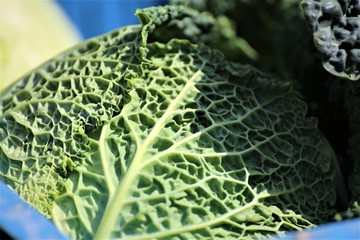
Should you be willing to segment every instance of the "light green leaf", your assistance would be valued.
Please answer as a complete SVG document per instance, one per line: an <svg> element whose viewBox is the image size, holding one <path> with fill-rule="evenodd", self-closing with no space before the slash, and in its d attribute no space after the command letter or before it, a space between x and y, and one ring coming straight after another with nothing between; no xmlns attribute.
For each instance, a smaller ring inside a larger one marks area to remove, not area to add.
<svg viewBox="0 0 360 240"><path fill-rule="evenodd" d="M39 68L1 97L0 140L1 178L24 198L53 220L59 229L75 239L107 239L111 238L134 239L226 239L255 238L313 226L331 216L335 198L334 175L327 146L316 128L316 120L305 116L306 106L289 83L279 81L248 66L243 66L226 61L222 54L207 47L190 43L187 39L174 39L167 43L148 43L148 37L167 23L166 16L175 16L176 7L158 7L137 12L143 26L125 28L91 40L63 54ZM10 147L24 149L26 159L17 160Z"/></svg>

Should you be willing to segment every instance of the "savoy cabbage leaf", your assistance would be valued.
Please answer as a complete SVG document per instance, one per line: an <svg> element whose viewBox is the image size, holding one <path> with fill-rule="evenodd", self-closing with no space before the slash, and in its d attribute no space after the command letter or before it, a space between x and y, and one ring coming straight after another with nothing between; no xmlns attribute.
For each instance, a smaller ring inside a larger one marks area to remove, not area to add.
<svg viewBox="0 0 360 240"><path fill-rule="evenodd" d="M197 10L203 13L205 12L212 15L217 19L227 19L227 22L232 23L226 27L235 33L235 37L243 39L253 48L257 55L256 59L245 59L247 63L255 65L259 68L272 73L284 79L293 81L305 86L305 91L309 91L306 86L311 83L312 89L317 83L317 79L323 76L325 71L321 71L320 59L316 52L312 42L312 37L309 30L300 7L300 0L229 0L225 1L207 0L171 0L170 3L177 6L187 6ZM213 45L220 50L230 59L237 62L243 62L245 60L239 57L239 51L223 51L223 45L228 45L228 43L223 41L218 41Z"/></svg>
<svg viewBox="0 0 360 240"><path fill-rule="evenodd" d="M329 73L322 67L321 58L313 44L312 33L304 16L299 0L229 0L225 1L207 0L171 0L170 3L179 6L187 6L195 9L204 14L213 15L215 19L226 19L229 24L226 29L231 29L234 34L228 41L224 41L214 38L212 43L203 42L209 46L221 50L227 58L240 63L250 63L258 68L271 73L282 79L292 81L295 87L302 95L308 106L309 114L319 119L319 127L326 135L337 154L344 155L347 138L347 132L337 126L343 126L346 121L342 103L334 104L333 100L329 99L329 90L334 81L329 81ZM256 51L256 58L250 59L244 59L235 48L226 51L227 46L231 46L228 42L236 42L234 37L243 39Z"/></svg>
<svg viewBox="0 0 360 240"><path fill-rule="evenodd" d="M0 178L21 196L41 212L52 219L58 228L73 238L167 239L174 237L181 239L225 239L258 238L287 231L311 227L328 219L333 215L335 199L334 174L329 146L317 129L317 120L306 116L307 107L289 82L282 81L251 67L227 61L222 54L203 45L194 44L186 39L174 39L168 42L147 41L173 19L182 16L182 8L169 6L145 9L137 13L142 25L123 28L84 42L44 64L1 94L0 111Z"/></svg>
<svg viewBox="0 0 360 240"><path fill-rule="evenodd" d="M197 9L191 8L187 6L178 5L179 11L176 12L176 18L172 15L166 20L167 24L158 27L161 28L152 34L150 41L154 40L159 41L166 42L174 38L185 38L194 43L199 44L199 43L204 44L212 48L220 50L223 53L230 59L235 59L240 62L250 62L255 60L258 56L257 52L252 48L246 40L238 36L237 35L235 25L231 20L223 16L216 16L208 12L202 12Z"/></svg>
<svg viewBox="0 0 360 240"><path fill-rule="evenodd" d="M358 0L304 0L302 3L306 17L313 31L314 44L323 57L323 67L332 74L336 76L353 80L360 80L360 8L360 4Z"/></svg>

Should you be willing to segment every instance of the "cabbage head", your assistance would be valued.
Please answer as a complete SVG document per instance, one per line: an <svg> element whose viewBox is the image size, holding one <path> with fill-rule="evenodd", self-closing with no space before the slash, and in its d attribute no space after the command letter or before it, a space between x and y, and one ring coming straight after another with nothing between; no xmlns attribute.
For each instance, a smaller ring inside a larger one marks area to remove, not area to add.
<svg viewBox="0 0 360 240"><path fill-rule="evenodd" d="M334 213L335 200L334 173L330 148L318 130L316 119L306 116L307 107L291 84L247 66L227 61L221 53L203 45L192 43L185 38L174 38L167 42L150 41L154 34L160 35L166 24L188 20L187 7L166 6L146 9L137 12L141 25L126 27L89 40L70 49L39 67L0 95L0 178L23 198L54 222L59 229L72 238L81 239L250 239L307 228L328 220Z"/></svg>
<svg viewBox="0 0 360 240"><path fill-rule="evenodd" d="M314 42L316 48L321 54L323 58L323 65L325 69L333 75L351 80L360 80L360 48L359 44L360 38L360 5L359 1L339 0L304 0L302 3L305 15L312 29Z"/></svg>

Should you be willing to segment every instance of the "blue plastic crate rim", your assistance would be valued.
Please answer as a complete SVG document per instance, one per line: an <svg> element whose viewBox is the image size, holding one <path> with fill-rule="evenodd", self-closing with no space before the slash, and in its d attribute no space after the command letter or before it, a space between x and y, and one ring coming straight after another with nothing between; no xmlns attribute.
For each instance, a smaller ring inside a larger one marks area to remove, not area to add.
<svg viewBox="0 0 360 240"><path fill-rule="evenodd" d="M0 181L0 228L11 237L15 239L55 239L59 240L67 238L61 234L58 230L52 223L24 201L4 183Z"/></svg>

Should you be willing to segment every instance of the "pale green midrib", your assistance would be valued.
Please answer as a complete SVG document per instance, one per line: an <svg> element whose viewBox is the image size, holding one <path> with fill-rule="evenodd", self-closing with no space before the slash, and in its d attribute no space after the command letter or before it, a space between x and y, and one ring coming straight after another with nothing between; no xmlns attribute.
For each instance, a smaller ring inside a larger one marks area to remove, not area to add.
<svg viewBox="0 0 360 240"><path fill-rule="evenodd" d="M193 87L195 82L199 80L203 75L201 71L197 71L186 83L184 87L176 98L171 103L165 112L156 124L142 145L140 145L129 168L120 184L118 185L117 189L113 198L108 201L109 203L106 208L103 215L98 228L94 235L94 239L109 239L116 223L117 218L126 201L125 197L129 191L129 187L138 175L138 173L143 166L141 163L145 154L149 144L155 139L162 128L165 124L169 117L171 117L173 112L178 106L181 101L192 87Z"/></svg>
<svg viewBox="0 0 360 240"><path fill-rule="evenodd" d="M115 193L115 188L116 184L117 183L112 180L111 175L109 171L110 167L107 160L106 151L106 139L105 139L108 133L109 127L109 123L105 123L102 128L101 134L99 140L99 150L100 158L103 169L105 180L107 186L109 191L109 200L110 198L111 200Z"/></svg>
<svg viewBox="0 0 360 240"><path fill-rule="evenodd" d="M171 229L167 231L144 235L145 236L129 236L125 239L155 239L167 237L186 232L190 232L195 230L212 226L217 224L228 219L232 216L241 212L258 204L260 199L268 196L268 194L264 194L258 195L254 194L255 197L252 202L249 203L239 209L235 209L217 218L198 224L176 229ZM178 142L171 147L165 151L160 153L161 156L169 154L173 150L175 149L183 143L191 139L195 138L199 135L204 133L215 127L215 126L226 125L229 123L226 124L222 123L218 123L214 124L209 128L202 130L195 134L194 134L183 140ZM255 109L253 109L239 119L234 120L229 122L234 123L238 123L245 119L255 111L255 110L260 109L275 100L274 98L270 101L266 102L262 104L258 104ZM284 134L288 134L288 132L285 132L281 134L275 134L270 137L270 139L267 139L257 144L253 145L248 149L243 152L246 152L252 150L267 142L271 139ZM268 231L273 231L275 230L269 227ZM145 165L149 164L153 158L145 164ZM288 94L286 93L280 96L281 97L285 96ZM156 158L158 159L158 154Z"/></svg>

